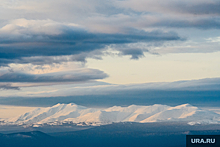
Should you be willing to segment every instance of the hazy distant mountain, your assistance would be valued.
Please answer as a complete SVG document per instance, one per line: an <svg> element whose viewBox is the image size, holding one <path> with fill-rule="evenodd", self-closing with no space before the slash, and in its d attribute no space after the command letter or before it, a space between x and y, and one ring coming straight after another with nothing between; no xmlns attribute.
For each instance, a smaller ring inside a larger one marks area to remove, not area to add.
<svg viewBox="0 0 220 147"><path fill-rule="evenodd" d="M156 122L170 122L174 121L181 122L186 122L191 125L196 124L216 124L220 122L220 115L212 111L205 110L192 106L188 104L179 105L179 106L172 107L165 105L160 105L156 104L151 106L145 106L131 105L127 107L116 106L108 108L103 109L93 108L89 108L82 106L77 105L73 103L68 104L57 104L52 107L42 108L38 108L34 110L17 117L6 119L2 124L11 125L9 124L22 125L34 125L35 127L46 124L49 125L61 125L67 123L75 123L79 125L99 125L110 124L114 122L137 122L141 123Z"/></svg>

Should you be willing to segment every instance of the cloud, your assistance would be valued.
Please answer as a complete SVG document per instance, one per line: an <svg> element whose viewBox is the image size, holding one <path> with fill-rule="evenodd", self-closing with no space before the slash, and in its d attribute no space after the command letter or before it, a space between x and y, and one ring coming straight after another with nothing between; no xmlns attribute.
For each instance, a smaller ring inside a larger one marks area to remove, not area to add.
<svg viewBox="0 0 220 147"><path fill-rule="evenodd" d="M198 0L196 4L196 0L194 3L190 4L188 2L190 1L186 2L180 2L173 5L173 10L177 12L184 13L188 13L196 15L219 15L220 13L219 6L220 8L220 2L217 0L214 0L210 1L201 1L200 3Z"/></svg>
<svg viewBox="0 0 220 147"><path fill-rule="evenodd" d="M131 97L136 94L138 95L141 91L146 93L143 96L144 100L146 98L146 94L150 91L157 91L157 93L159 93L163 91L181 91L185 98L184 92L196 91L194 92L202 91L206 92L209 91L211 92L220 90L220 83L219 85L220 78L210 78L212 79L191 80L187 81L165 82L146 83L142 84L133 84L119 85L104 83L97 82L85 83L77 84L75 83L67 85L47 85L41 86L40 84L37 88L37 86L30 86L22 87L21 90L17 91L2 91L1 94L2 97L14 97L14 95L18 96L19 97L40 97L44 98L44 97L73 96L86 96L84 95L94 96L94 97L99 95L104 96L111 96L115 94L118 94L119 98L120 97L122 93L124 98ZM127 94L130 93L131 95Z"/></svg>
<svg viewBox="0 0 220 147"><path fill-rule="evenodd" d="M22 83L26 82L27 83L48 83L73 82L86 82L99 79L103 79L109 76L103 72L99 70L93 69L80 69L78 70L71 71L65 72L58 72L43 74L33 74L13 72L4 73L1 75L0 76L0 82L5 82L3 83L9 82L18 83L18 82Z"/></svg>
<svg viewBox="0 0 220 147"><path fill-rule="evenodd" d="M12 85L8 83L4 84L6 83L0 83L0 91L1 89L4 90L20 90L20 88L16 86L12 86Z"/></svg>
<svg viewBox="0 0 220 147"><path fill-rule="evenodd" d="M159 21L168 21L173 17L173 24L176 19L174 18L182 18L184 22L188 21L188 17L192 18L201 19L207 23L212 20L214 24L215 20L211 19L204 19L203 16L211 17L215 17L219 20L220 9L219 11L220 4L219 0L187 0L183 1L163 0L156 1L150 0L115 0L111 1L91 0L92 1L84 0L73 0L75 1L67 0L63 1L53 0L55 1L47 0L41 0L39 1L35 0L31 1L21 0L17 2L12 1L6 2L2 2L1 5L2 7L1 12L7 15L2 16L2 20L11 20L19 18L22 16L32 21L37 20L44 20L48 18L57 22L74 22L86 26L92 31L107 32L120 31L126 28L131 27L142 29L140 25L138 28L135 24L148 23L152 23L155 19L159 19ZM144 17L146 16L151 17L151 20L145 20ZM191 23L187 26L197 27ZM168 24L166 23L166 27L173 27ZM155 27L153 23L150 27ZM213 28L218 28L216 24ZM197 28L203 28L201 25ZM6 24L3 21L2 24ZM213 27L210 26L209 29Z"/></svg>
<svg viewBox="0 0 220 147"><path fill-rule="evenodd" d="M119 7L127 9L130 9L141 12L145 12L164 13L175 15L182 14L202 15L213 15L220 14L219 5L220 7L220 2L217 0L212 0L208 1L204 0L186 0L182 1L164 0L155 1L151 0L146 1L144 0L126 0L124 1L116 1Z"/></svg>
<svg viewBox="0 0 220 147"><path fill-rule="evenodd" d="M17 2L10 1L1 3L1 12L5 14L0 21L0 25L1 29L0 34L2 36L0 42L0 65L5 66L11 63L32 63L33 57L41 58L42 62L34 62L33 64L41 64L53 62L56 63L70 61L76 61L85 62L87 57L92 58L101 59L102 52L108 46L114 44L122 44L125 46L119 51L121 55L129 55L133 59L143 57L143 53L149 48L135 50L130 48L126 51L127 44L132 43L159 41L169 41L168 38L163 38L152 33L159 29L161 34L166 35L170 34L169 30L184 28L203 29L219 29L220 23L219 10L220 2L217 0L188 0L184 1L160 0L156 2L152 0L118 0L108 1L94 0L90 1L86 0L70 0L60 1L56 0L36 1L37 0L30 1L22 0ZM136 53L139 52L138 56L134 54L127 54L132 50ZM177 40L178 35L174 35L171 40ZM62 56L60 61L55 57ZM25 19L17 19L22 16ZM71 59L67 57L63 57L71 55Z"/></svg>
<svg viewBox="0 0 220 147"><path fill-rule="evenodd" d="M115 7L121 8L121 11L116 14L110 15L97 15L90 17L86 19L84 25L91 29L95 30L108 31L121 30L121 31L127 27L142 28L159 28L163 27L171 29L174 28L185 28L210 29L219 29L220 23L220 18L219 16L220 12L219 8L220 2L216 0L208 1L202 1L204 0L199 1L195 0L189 1L190 0L184 1L162 0L156 2L151 0L145 1L147 0L126 0L124 1L115 1Z"/></svg>
<svg viewBox="0 0 220 147"><path fill-rule="evenodd" d="M120 51L122 52L122 55L131 55L131 59L139 59L140 57L144 57L144 54L143 50L139 49L128 49Z"/></svg>
<svg viewBox="0 0 220 147"><path fill-rule="evenodd" d="M182 40L177 34L173 32L153 31L148 32L141 30L133 29L129 29L124 33L115 33L111 34L90 32L75 24L65 24L56 22L49 20L32 20L21 19L13 21L11 24L6 25L0 29L0 64L4 66L10 63L30 63L35 59L39 61L38 58L40 57L42 61L40 64L50 62L55 62L55 57L61 58L61 62L68 60L61 56L66 56L73 55L71 60L80 61L85 61L85 57L92 57L97 58L97 55L101 55L101 50L105 50L107 46L113 44L120 45L124 45L129 43L146 42L158 42L163 41ZM137 57L137 51L133 51L134 54L130 53L132 57ZM125 54L130 51L123 51L124 55Z"/></svg>
<svg viewBox="0 0 220 147"><path fill-rule="evenodd" d="M120 14L112 16L107 16L109 17L103 16L93 17L86 20L84 25L88 28L94 31L112 32L121 31L121 32L126 31L127 27L141 29L143 28L147 30L163 29L164 30L175 30L176 32L176 28L185 28L189 29L190 28L202 30L200 29L220 29L220 19L219 15L210 16L208 15L194 16L196 15L183 15L174 13L170 14L162 13L140 13L142 14L134 15L129 15L131 14L123 15Z"/></svg>
<svg viewBox="0 0 220 147"><path fill-rule="evenodd" d="M162 27L177 28L189 28L206 29L220 29L220 17L210 17L204 16L206 17L201 17L197 18L193 17L189 17L184 19L185 18L173 18L171 17L166 19L162 19L158 22L155 23L154 26Z"/></svg>

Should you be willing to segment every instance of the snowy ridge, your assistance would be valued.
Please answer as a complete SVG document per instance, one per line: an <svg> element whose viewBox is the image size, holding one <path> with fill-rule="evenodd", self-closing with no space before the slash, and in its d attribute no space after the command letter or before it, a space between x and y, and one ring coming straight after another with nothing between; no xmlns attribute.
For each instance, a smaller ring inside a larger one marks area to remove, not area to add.
<svg viewBox="0 0 220 147"><path fill-rule="evenodd" d="M89 108L77 105L73 103L68 104L58 104L51 107L43 108L38 108L34 110L17 117L7 119L1 124L12 125L31 125L38 126L46 124L53 125L62 125L62 123L71 123L93 125L98 125L109 124L115 122L137 122L142 123L157 122L182 121L186 122L191 125L198 124L207 124L220 123L220 115L212 111L204 110L198 108L187 104L180 105L178 106L172 107L165 105L161 105L157 104L150 106L145 106L131 105L127 107L114 106L106 109Z"/></svg>

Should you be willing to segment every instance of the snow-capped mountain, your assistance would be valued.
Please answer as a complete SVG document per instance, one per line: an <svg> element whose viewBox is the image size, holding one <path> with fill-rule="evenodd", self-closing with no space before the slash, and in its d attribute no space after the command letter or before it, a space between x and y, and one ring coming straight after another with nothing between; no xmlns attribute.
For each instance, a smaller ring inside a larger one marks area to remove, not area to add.
<svg viewBox="0 0 220 147"><path fill-rule="evenodd" d="M115 106L105 109L89 108L82 106L77 105L73 103L68 104L58 104L51 107L43 108L38 108L32 111L26 113L20 116L12 118L6 120L1 124L25 125L33 125L37 126L45 124L55 125L59 125L63 123L72 123L81 124L81 123L89 125L98 125L109 124L115 122L136 122L143 123L154 122L158 122L179 121L186 122L191 125L195 124L208 123L206 124L215 123L220 123L220 115L212 111L204 110L198 108L187 104L180 105L175 107L171 107L166 105L161 105L157 104L150 106L145 106L131 105L127 107Z"/></svg>

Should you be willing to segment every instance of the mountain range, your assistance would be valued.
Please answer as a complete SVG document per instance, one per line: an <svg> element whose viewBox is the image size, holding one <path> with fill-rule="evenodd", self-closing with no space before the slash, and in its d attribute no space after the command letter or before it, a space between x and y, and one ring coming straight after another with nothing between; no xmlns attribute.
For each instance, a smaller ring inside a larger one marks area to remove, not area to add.
<svg viewBox="0 0 220 147"><path fill-rule="evenodd" d="M131 105L127 107L115 106L107 108L89 108L72 103L68 104L58 104L51 107L39 108L16 117L6 119L2 119L0 125L25 125L29 126L38 127L44 125L62 125L66 123L71 123L79 125L87 125L96 126L114 123L123 122L136 122L140 123L165 122L185 122L190 125L201 124L218 124L220 121L220 115L212 111L200 109L200 108L193 106L189 104L184 104L173 107L170 106L157 104L149 106Z"/></svg>

